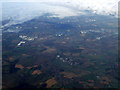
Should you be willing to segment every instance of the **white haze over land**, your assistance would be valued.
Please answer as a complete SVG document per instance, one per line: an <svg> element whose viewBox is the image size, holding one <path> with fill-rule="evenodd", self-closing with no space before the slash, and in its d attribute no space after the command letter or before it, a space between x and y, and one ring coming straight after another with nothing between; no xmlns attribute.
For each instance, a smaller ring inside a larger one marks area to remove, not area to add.
<svg viewBox="0 0 120 90"><path fill-rule="evenodd" d="M118 14L118 4L119 0L2 0L2 19L4 20L12 17L13 21L18 22L25 21L33 18L39 16L43 15L45 13L50 13L55 14L51 17L56 17L63 18L69 16L74 16L83 15L87 14L83 11L88 10L89 10L93 13L101 15L114 15L116 18Z"/></svg>

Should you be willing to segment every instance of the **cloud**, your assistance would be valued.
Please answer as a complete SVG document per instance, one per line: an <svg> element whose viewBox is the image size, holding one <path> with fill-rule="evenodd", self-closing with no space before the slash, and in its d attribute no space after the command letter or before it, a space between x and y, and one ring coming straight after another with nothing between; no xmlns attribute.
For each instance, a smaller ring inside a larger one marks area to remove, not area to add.
<svg viewBox="0 0 120 90"><path fill-rule="evenodd" d="M108 14L106 15L111 14L115 14L117 15L118 8L118 4L119 0L2 0L2 2L36 2L45 3L53 5L57 5L61 6L59 5L66 7L67 7L78 10L88 10L88 9L93 11L93 13L102 14Z"/></svg>
<svg viewBox="0 0 120 90"><path fill-rule="evenodd" d="M45 13L51 13L56 14L53 16L57 17L56 16L61 18L69 16L74 16L86 14L82 11L87 10L89 10L93 12L94 13L102 15L107 15L112 14L116 16L117 16L118 12L118 1L120 0L1 0L2 4L3 18L4 19L11 17L12 17L13 21L18 22L25 21L41 15ZM30 2L32 3L27 3Z"/></svg>
<svg viewBox="0 0 120 90"><path fill-rule="evenodd" d="M107 14L105 15L112 14L116 14L117 16L118 8L118 1L120 0L67 0L61 1L55 0L51 1L53 0L48 0L48 3L47 1L43 1L43 2L52 4L56 5L54 4L66 6L73 8L77 10L91 10L95 13L100 14L105 14L103 15Z"/></svg>

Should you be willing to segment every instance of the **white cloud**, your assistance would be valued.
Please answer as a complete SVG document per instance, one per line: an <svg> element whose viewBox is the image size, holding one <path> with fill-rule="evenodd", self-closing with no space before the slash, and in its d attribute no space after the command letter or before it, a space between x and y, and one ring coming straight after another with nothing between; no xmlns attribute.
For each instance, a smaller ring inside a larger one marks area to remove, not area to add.
<svg viewBox="0 0 120 90"><path fill-rule="evenodd" d="M118 12L118 1L120 0L1 0L1 2L5 2L3 4L3 18L9 17L13 17L14 19L18 21L22 20L25 21L23 20L28 20L34 17L42 15L44 13L53 13L58 15L56 16L63 18L61 17L71 16L75 16L81 14L85 14L81 12L84 10L90 10L94 13L100 14L102 15L106 15L113 14L117 16ZM20 2L18 3L7 3L9 2ZM30 3L24 3L26 2L32 2ZM36 2L38 3L35 3Z"/></svg>
<svg viewBox="0 0 120 90"><path fill-rule="evenodd" d="M111 14L109 13L113 14L117 13L118 9L118 1L120 0L2 0L2 2L38 2L47 3L53 5L60 5L65 7L69 7L73 8L77 10L81 10L86 9L93 10L94 13L96 10L96 13L101 14Z"/></svg>

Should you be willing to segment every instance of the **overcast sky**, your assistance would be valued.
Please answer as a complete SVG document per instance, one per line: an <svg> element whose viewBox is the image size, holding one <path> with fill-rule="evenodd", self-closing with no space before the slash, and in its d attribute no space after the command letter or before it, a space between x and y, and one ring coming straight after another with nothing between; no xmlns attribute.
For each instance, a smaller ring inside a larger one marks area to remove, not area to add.
<svg viewBox="0 0 120 90"><path fill-rule="evenodd" d="M9 17L7 16L13 17L18 20L21 19L21 20L27 18L25 19L30 18L41 15L44 13L52 13L56 14L60 17L62 18L68 16L74 16L82 14L85 14L81 11L86 10L90 10L94 13L100 14L102 15L106 15L113 14L117 16L118 10L118 4L119 0L1 0L1 2L5 2L2 5L3 18ZM20 2L18 3L6 3L8 2ZM30 2L32 3L27 3ZM36 2L38 3L35 3Z"/></svg>

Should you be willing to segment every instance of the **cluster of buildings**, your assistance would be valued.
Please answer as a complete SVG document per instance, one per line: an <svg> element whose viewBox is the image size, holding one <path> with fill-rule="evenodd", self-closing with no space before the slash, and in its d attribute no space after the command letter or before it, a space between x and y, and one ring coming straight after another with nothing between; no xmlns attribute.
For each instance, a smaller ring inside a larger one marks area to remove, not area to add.
<svg viewBox="0 0 120 90"><path fill-rule="evenodd" d="M58 55L56 57L57 59L62 61L70 65L75 65L79 64L79 63L71 59L67 58L63 58L62 56Z"/></svg>
<svg viewBox="0 0 120 90"><path fill-rule="evenodd" d="M17 46L20 46L26 42L24 41L20 41Z"/></svg>
<svg viewBox="0 0 120 90"><path fill-rule="evenodd" d="M28 36L22 36L22 35L19 36L19 38L23 39L24 41L21 41L17 44L17 46L20 46L25 43L26 41L31 41L38 37L34 37L33 39L32 37L28 37ZM25 41L25 40L27 40Z"/></svg>
<svg viewBox="0 0 120 90"><path fill-rule="evenodd" d="M24 40L31 41L35 39L36 38L38 37L31 37L19 35L21 36L18 37Z"/></svg>
<svg viewBox="0 0 120 90"><path fill-rule="evenodd" d="M95 22L97 20L93 19L88 19L84 22Z"/></svg>
<svg viewBox="0 0 120 90"><path fill-rule="evenodd" d="M89 32L99 32L101 31L94 30L91 30L87 31L81 31L79 32L83 35L84 33L84 35ZM99 36L94 39L99 40L104 37Z"/></svg>
<svg viewBox="0 0 120 90"><path fill-rule="evenodd" d="M60 37L64 35L62 34L56 34L56 36Z"/></svg>

